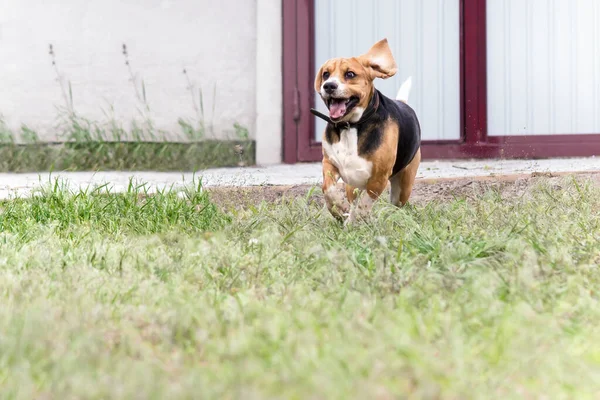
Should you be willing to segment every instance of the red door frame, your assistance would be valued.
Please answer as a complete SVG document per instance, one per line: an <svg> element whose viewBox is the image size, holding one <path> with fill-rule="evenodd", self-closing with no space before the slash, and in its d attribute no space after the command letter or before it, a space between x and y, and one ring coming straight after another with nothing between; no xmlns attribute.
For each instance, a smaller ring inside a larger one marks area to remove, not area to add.
<svg viewBox="0 0 600 400"><path fill-rule="evenodd" d="M460 0L460 48L461 112L462 138L458 141L423 141L422 152L424 158L433 159L487 158L536 158L590 156L600 154L600 134L508 136L487 136L487 123L486 0ZM313 86L314 74L314 0L282 0L283 10L283 95L284 103L283 154L284 162L289 163L308 161L319 161L321 157L321 144L314 140L314 118L308 109L314 104L315 92Z"/></svg>
<svg viewBox="0 0 600 400"><path fill-rule="evenodd" d="M314 16L314 0L282 0L283 16L283 146L283 158L285 163L294 163L300 161L317 161L322 158L321 145L314 140L314 120L309 111L314 103Z"/></svg>

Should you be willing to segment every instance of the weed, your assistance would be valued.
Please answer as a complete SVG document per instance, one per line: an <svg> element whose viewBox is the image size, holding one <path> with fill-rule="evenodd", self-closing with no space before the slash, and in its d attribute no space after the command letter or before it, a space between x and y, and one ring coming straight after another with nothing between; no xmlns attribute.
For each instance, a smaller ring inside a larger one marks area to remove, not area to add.
<svg viewBox="0 0 600 400"><path fill-rule="evenodd" d="M122 45L122 51L128 71L130 80L134 89L134 92L139 105L138 109L143 121L143 126L139 127L135 122L136 126L131 128L134 133L134 137L137 141L145 134L149 135L150 139L155 140L157 139L155 134L156 130L151 115L150 105L149 104L146 91L146 86L143 78L138 78L138 74L134 73L129 58L129 54L127 46L124 42Z"/></svg>
<svg viewBox="0 0 600 400"><path fill-rule="evenodd" d="M191 95L193 108L196 114L196 121L195 126L185 120L180 118L178 122L187 138L191 140L199 140L204 136L205 130L204 103L201 88L197 89L191 80L186 69L184 67L183 71L187 84L187 88Z"/></svg>
<svg viewBox="0 0 600 400"><path fill-rule="evenodd" d="M237 138L243 140L248 140L249 138L249 132L247 128L243 126L236 122L235 124L234 122L234 129L236 133Z"/></svg>
<svg viewBox="0 0 600 400"><path fill-rule="evenodd" d="M49 54L51 58L51 63L56 75L56 79L59 84L64 103L64 108L70 117L75 115L72 89L71 82L65 78L65 77L60 71L57 64L56 59L56 55L53 44L49 43Z"/></svg>
<svg viewBox="0 0 600 400"><path fill-rule="evenodd" d="M38 138L37 132L31 129L26 125L22 123L20 132L22 141L26 143L35 143L39 141L39 136Z"/></svg>
<svg viewBox="0 0 600 400"><path fill-rule="evenodd" d="M8 144L0 145L0 172L35 172L53 170L83 171L112 170L189 171L195 171L213 167L229 167L241 164L253 166L255 154L254 142L248 141L227 142L223 141L206 140L198 143L140 142L123 142L81 141L58 144L35 143L22 145Z"/></svg>
<svg viewBox="0 0 600 400"><path fill-rule="evenodd" d="M0 144L11 144L15 142L15 139L14 134L10 128L7 125L2 115L0 113Z"/></svg>
<svg viewBox="0 0 600 400"><path fill-rule="evenodd" d="M165 140L167 132L157 129L153 119L145 82L133 69L127 44L123 43L121 49L138 106L137 109L142 121L133 119L130 124L129 129L125 129L115 116L114 109L111 104L107 110L101 109L107 120L105 123L89 119L77 113L75 109L73 92L71 83L59 69L54 45L49 43L49 52L53 69L60 87L63 100L63 104L57 107L57 124L54 128L59 132L59 136L67 141L82 142L132 141L136 142ZM215 139L214 122L216 105L217 87L216 82L213 87L213 100L210 121L207 125L204 113L204 99L202 88L197 88L190 78L186 69L183 70L192 99L192 105L196 115L196 120L192 122L183 118L178 118L177 121L187 141L198 141L205 138L207 131L211 134L211 138ZM24 142L34 142L38 140L37 134L33 129L22 129L21 135ZM0 128L0 140L5 143L14 141L12 134L3 122ZM249 134L247 128L235 123L234 128L238 139L249 139Z"/></svg>
<svg viewBox="0 0 600 400"><path fill-rule="evenodd" d="M199 128L195 127L189 122L183 118L179 118L178 123L182 131L187 139L194 141L201 139L203 135L203 130Z"/></svg>

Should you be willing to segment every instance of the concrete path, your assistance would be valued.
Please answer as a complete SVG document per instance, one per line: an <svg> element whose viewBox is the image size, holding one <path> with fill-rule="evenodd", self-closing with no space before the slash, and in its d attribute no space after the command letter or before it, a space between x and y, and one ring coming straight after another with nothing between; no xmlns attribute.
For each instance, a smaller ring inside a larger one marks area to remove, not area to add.
<svg viewBox="0 0 600 400"><path fill-rule="evenodd" d="M321 183L321 167L318 162L309 164L281 165L261 167L209 169L195 174L191 173L127 172L68 172L14 174L10 173L0 174L0 199L29 195L34 191L58 179L72 190L99 185L109 184L113 191L126 191L131 178L138 184L145 183L149 191L166 188L179 188L201 177L205 186L293 185L316 184ZM421 164L418 179L434 179L479 177L550 172L556 173L575 172L591 172L600 171L600 158L586 158L539 160L497 160L475 161L428 161Z"/></svg>

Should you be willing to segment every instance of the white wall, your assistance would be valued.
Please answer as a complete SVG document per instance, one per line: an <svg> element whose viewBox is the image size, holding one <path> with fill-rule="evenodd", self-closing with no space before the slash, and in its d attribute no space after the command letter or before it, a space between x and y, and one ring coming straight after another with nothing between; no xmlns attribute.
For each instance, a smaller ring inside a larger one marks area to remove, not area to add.
<svg viewBox="0 0 600 400"><path fill-rule="evenodd" d="M352 57L366 52L378 40L387 37L398 66L398 72L392 79L375 81L376 87L389 97L394 98L402 82L413 75L413 83L409 104L415 108L422 125L422 136L424 140L456 140L460 138L460 59L459 0L454 0L315 0L316 58L315 72L330 57ZM316 118L316 139L320 141L326 122ZM320 98L316 96L317 108L326 113L326 109Z"/></svg>
<svg viewBox="0 0 600 400"><path fill-rule="evenodd" d="M591 133L600 133L600 0L494 0L487 2L488 129L490 135L580 134Z"/></svg>
<svg viewBox="0 0 600 400"><path fill-rule="evenodd" d="M279 163L282 161L283 109L282 82L282 0L257 0L257 36L256 57L257 61L256 68L256 155L257 163L262 165Z"/></svg>
<svg viewBox="0 0 600 400"><path fill-rule="evenodd" d="M23 123L36 130L44 140L56 140L56 107L65 105L48 50L49 43L53 43L58 70L72 83L75 110L84 117L105 122L108 118L102 111L114 106L114 117L126 126L135 118L139 119L139 106L122 52L122 43L127 44L132 70L145 81L151 117L159 128L171 133L180 131L177 121L180 117L193 119L197 116L183 71L185 67L194 85L203 90L206 124L213 120L215 135L221 138L235 137L232 125L236 122L249 129L251 137L255 137L258 96L267 97L275 88L257 89L257 18L266 24L260 34L272 38L268 45L280 52L281 11L277 16L278 0L93 0L89 1L73 0L52 1L42 0L0 0L0 113L7 124L15 130ZM262 133L273 141L281 143L281 122L278 131ZM281 76L281 64L280 59L268 74L275 80ZM269 121L282 119L276 112L269 115ZM263 14L257 13L257 1L261 3ZM264 12L271 12L273 18L264 18ZM280 77L275 91L281 92ZM281 109L279 100L275 99L275 108ZM271 49L263 46L262 55ZM269 161L280 159L279 153ZM276 124L266 127L275 131ZM268 55L272 61L277 53ZM273 12L268 3L277 7ZM214 83L217 94L213 97Z"/></svg>

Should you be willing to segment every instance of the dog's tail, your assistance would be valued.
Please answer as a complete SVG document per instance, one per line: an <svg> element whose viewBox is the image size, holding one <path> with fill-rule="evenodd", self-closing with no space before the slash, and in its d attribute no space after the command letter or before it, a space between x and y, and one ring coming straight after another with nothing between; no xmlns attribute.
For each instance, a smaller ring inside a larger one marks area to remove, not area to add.
<svg viewBox="0 0 600 400"><path fill-rule="evenodd" d="M396 100L401 101L408 104L408 100L410 93L412 85L412 76L411 76L402 84L397 94L396 99Z"/></svg>

